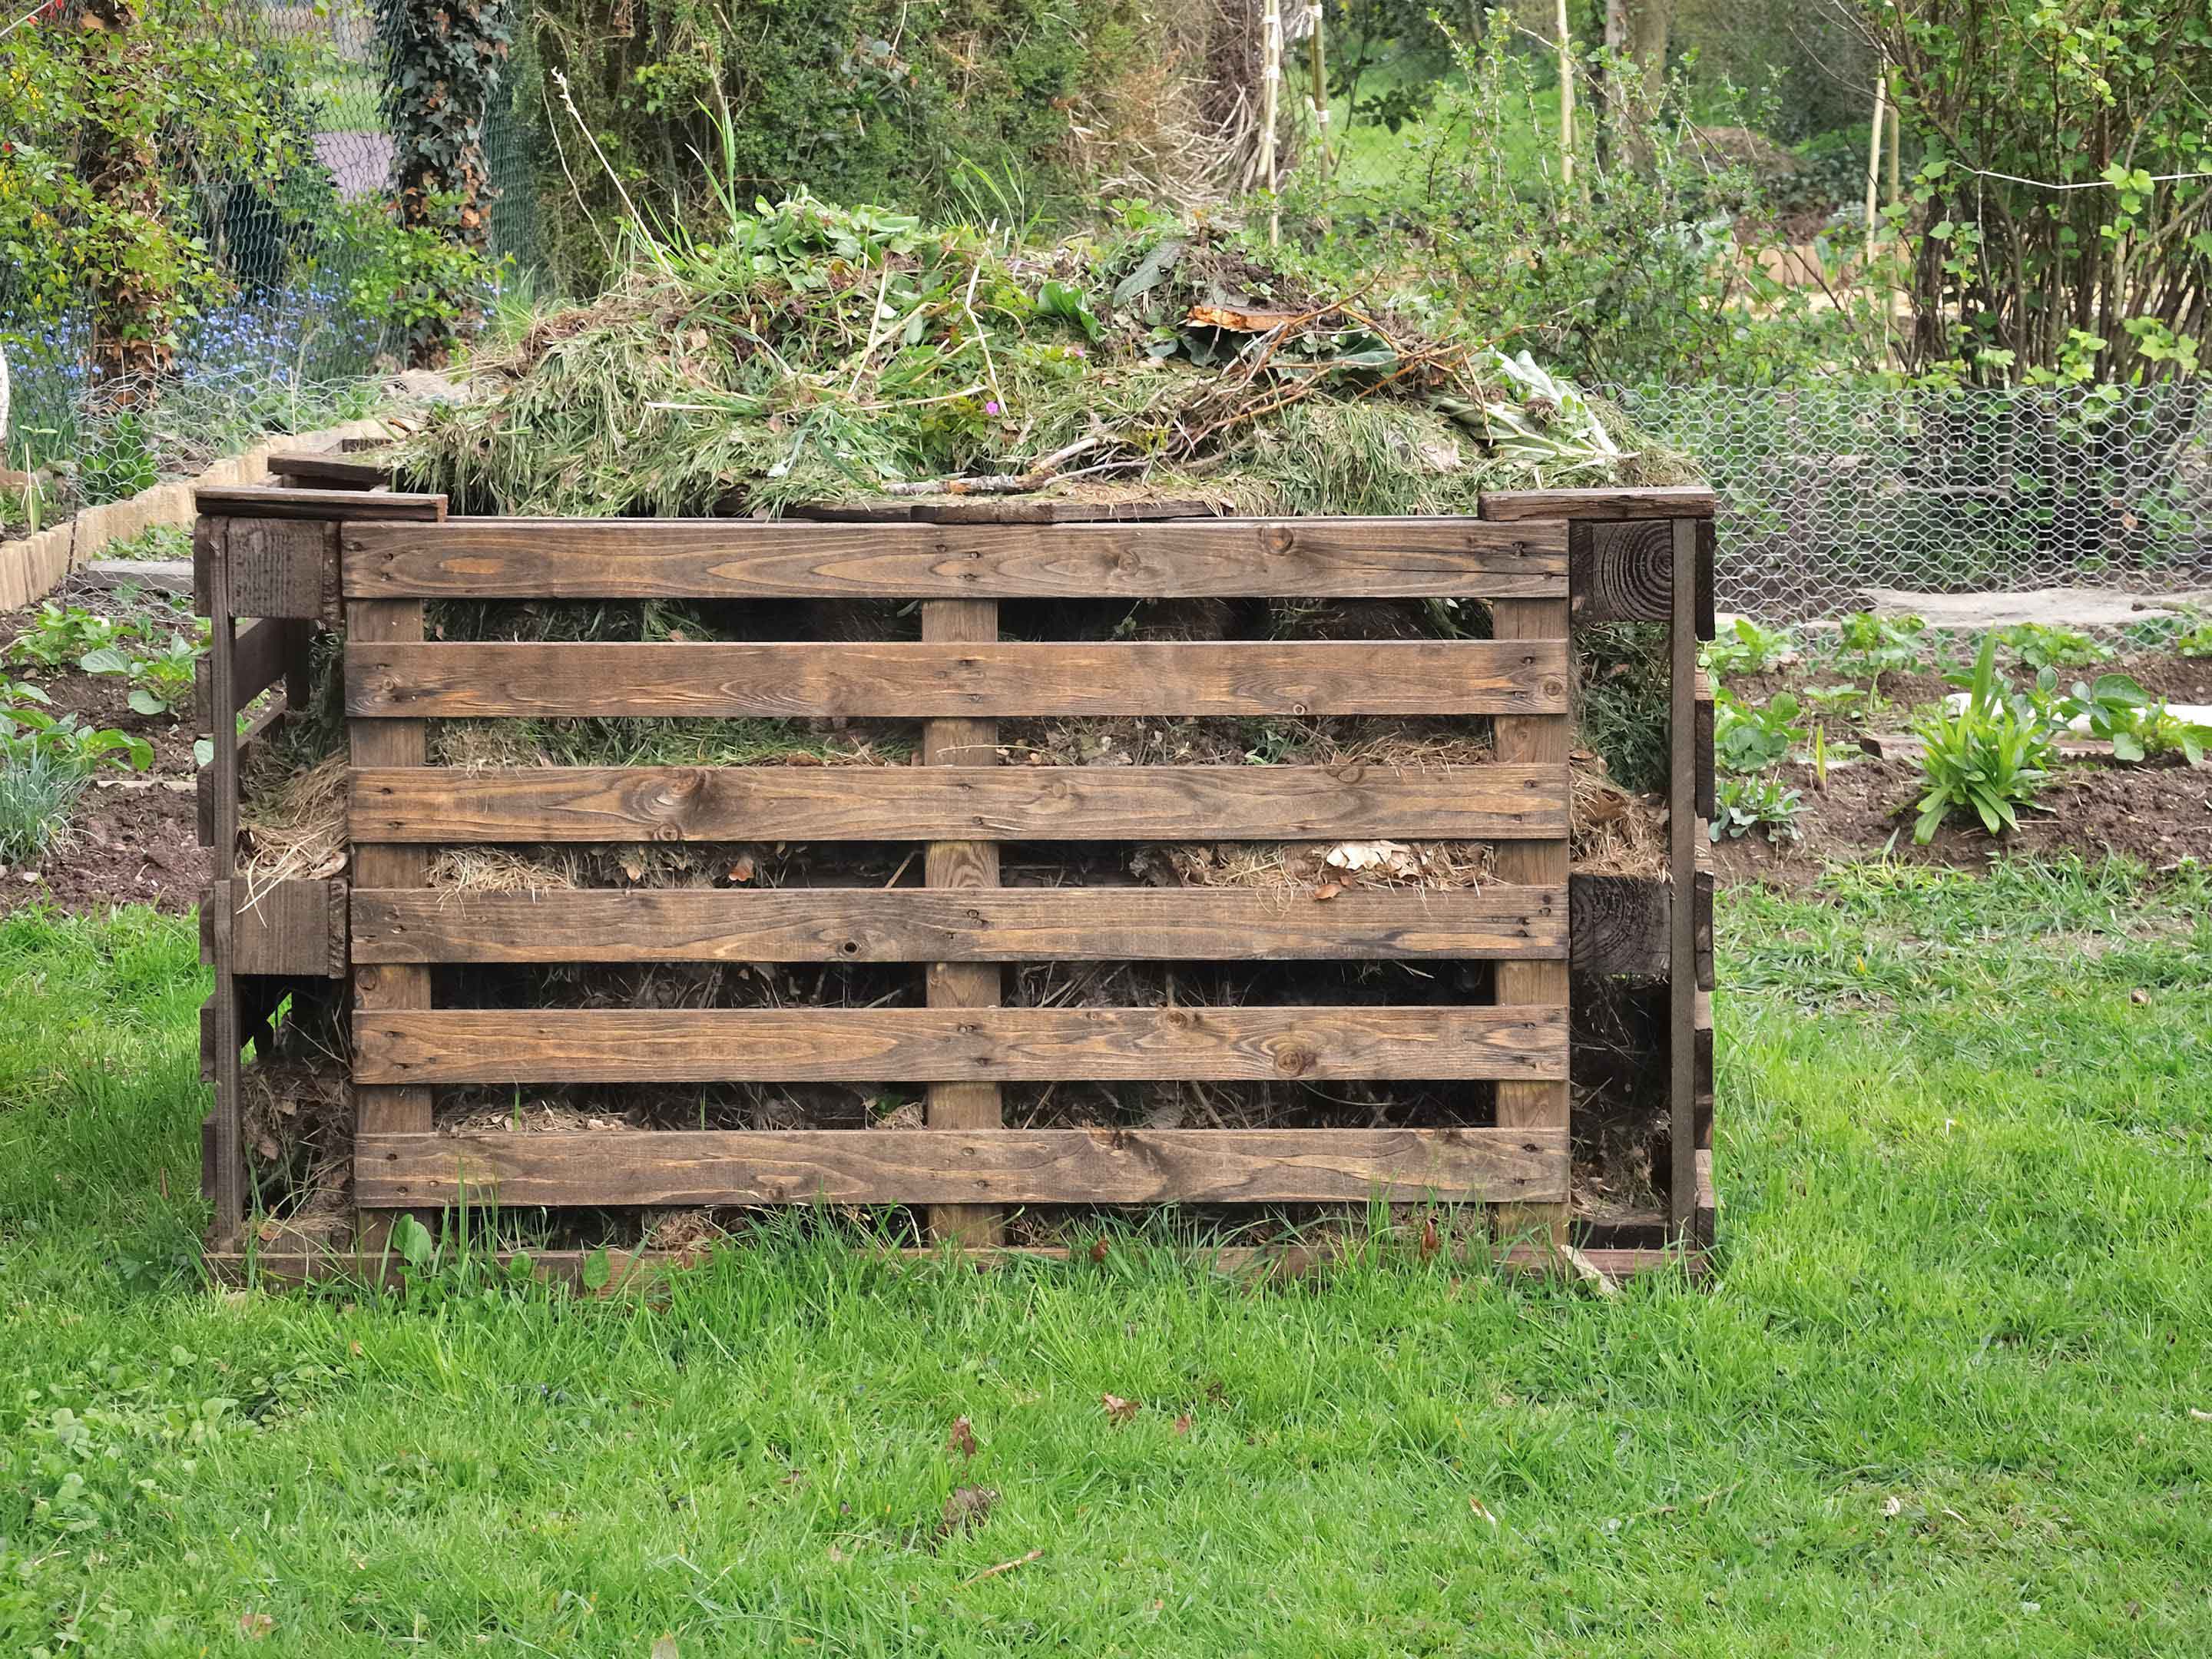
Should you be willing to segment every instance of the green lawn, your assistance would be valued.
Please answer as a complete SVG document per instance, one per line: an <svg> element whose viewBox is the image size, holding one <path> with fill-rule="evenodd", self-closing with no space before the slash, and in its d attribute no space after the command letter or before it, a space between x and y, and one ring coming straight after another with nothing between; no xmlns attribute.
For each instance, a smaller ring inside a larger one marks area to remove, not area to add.
<svg viewBox="0 0 2212 1659"><path fill-rule="evenodd" d="M1738 893L1723 907L1723 1278L1710 1288L1645 1280L1613 1302L1427 1264L1353 1266L1289 1288L1241 1287L1133 1246L1084 1266L898 1273L859 1254L793 1239L680 1277L668 1302L587 1304L445 1283L401 1305L353 1294L218 1294L191 1279L198 980L190 925L133 915L101 924L15 916L0 936L0 1653L647 1655L671 1632L681 1653L1278 1655L2197 1655L2212 1650L2212 883L1999 868L1985 878L1861 872L1798 902ZM994 1491L963 1525L945 1519L958 1486ZM971 1462L946 1448L963 1414L980 1446ZM1101 1407L1106 1393L1141 1403L1125 1424Z"/></svg>

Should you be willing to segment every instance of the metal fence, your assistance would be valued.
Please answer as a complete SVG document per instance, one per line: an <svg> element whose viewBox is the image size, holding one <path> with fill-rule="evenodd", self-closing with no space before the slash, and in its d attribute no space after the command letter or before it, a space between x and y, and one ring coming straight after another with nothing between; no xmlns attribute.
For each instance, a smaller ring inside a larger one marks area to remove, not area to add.
<svg viewBox="0 0 2212 1659"><path fill-rule="evenodd" d="M1836 382L1765 391L1698 385L1612 392L1611 396L1652 437L1694 458L1719 492L1720 554L1716 575L1719 606L1770 621L1815 618L1866 608L1870 588L1959 593L2082 585L2160 594L2212 586L2212 404L2197 381L2139 386L1906 391Z"/></svg>

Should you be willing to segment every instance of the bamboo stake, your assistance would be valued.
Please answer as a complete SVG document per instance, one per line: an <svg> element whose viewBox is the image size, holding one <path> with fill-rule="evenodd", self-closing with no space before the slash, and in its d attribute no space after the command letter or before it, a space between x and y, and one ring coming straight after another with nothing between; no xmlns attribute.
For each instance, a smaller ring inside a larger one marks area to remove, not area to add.
<svg viewBox="0 0 2212 1659"><path fill-rule="evenodd" d="M1556 21L1558 64L1559 84L1559 145L1562 185L1571 189L1573 182L1574 99L1574 75L1571 38L1567 0L1557 0Z"/></svg>
<svg viewBox="0 0 2212 1659"><path fill-rule="evenodd" d="M1307 7L1310 28L1309 62L1320 165L1324 176L1333 176L1334 160L1330 149L1328 129L1330 118L1323 34L1323 6L1314 3Z"/></svg>
<svg viewBox="0 0 2212 1659"><path fill-rule="evenodd" d="M1870 273L1874 259L1877 229L1878 198L1883 150L1883 131L1887 104L1887 56L1877 65L1865 192L1866 225L1863 276Z"/></svg>
<svg viewBox="0 0 2212 1659"><path fill-rule="evenodd" d="M1261 175L1270 198L1268 240L1271 247L1279 244L1279 213L1273 199L1278 184L1276 131L1282 68L1283 40L1280 0L1265 0L1262 21L1263 29L1262 104L1260 161Z"/></svg>

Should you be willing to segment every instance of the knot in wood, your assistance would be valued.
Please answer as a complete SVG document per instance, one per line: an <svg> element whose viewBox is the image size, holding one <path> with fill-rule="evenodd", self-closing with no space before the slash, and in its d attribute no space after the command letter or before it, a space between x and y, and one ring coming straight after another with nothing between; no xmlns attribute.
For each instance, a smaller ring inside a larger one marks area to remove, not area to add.
<svg viewBox="0 0 2212 1659"><path fill-rule="evenodd" d="M1277 554L1287 554L1294 548L1296 540L1295 532L1287 526L1276 526L1264 532L1263 542L1268 551Z"/></svg>
<svg viewBox="0 0 2212 1659"><path fill-rule="evenodd" d="M1293 1077L1303 1075L1313 1067L1318 1057L1314 1050L1302 1044L1294 1042L1285 1047L1277 1053L1274 1061L1276 1069L1285 1076Z"/></svg>

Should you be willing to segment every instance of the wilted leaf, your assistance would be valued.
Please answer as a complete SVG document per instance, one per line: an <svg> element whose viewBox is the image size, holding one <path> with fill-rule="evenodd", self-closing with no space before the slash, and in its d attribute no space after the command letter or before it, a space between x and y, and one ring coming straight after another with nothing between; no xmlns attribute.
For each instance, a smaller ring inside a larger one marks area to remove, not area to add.
<svg viewBox="0 0 2212 1659"><path fill-rule="evenodd" d="M1342 884L1338 883L1329 883L1322 885L1316 890L1313 896L1317 902L1325 902L1334 899L1344 890Z"/></svg>
<svg viewBox="0 0 2212 1659"><path fill-rule="evenodd" d="M1188 324L1244 332L1266 332L1297 320L1299 313L1237 309L1200 303L1191 307L1186 318Z"/></svg>
<svg viewBox="0 0 2212 1659"><path fill-rule="evenodd" d="M1103 1264L1108 1257L1109 1249L1108 1240L1103 1236L1094 1241L1089 1250L1089 1256L1093 1264Z"/></svg>
<svg viewBox="0 0 2212 1659"><path fill-rule="evenodd" d="M756 872L754 861L750 854L741 854L729 865L727 874L730 880L740 884L751 882Z"/></svg>
<svg viewBox="0 0 2212 1659"><path fill-rule="evenodd" d="M957 1418L952 1426L948 1440L948 1450L959 1453L963 1459L972 1459L977 1453L979 1447L969 1417L963 1415Z"/></svg>
<svg viewBox="0 0 2212 1659"><path fill-rule="evenodd" d="M940 1530L949 1533L980 1524L985 1520L999 1495L994 1489L977 1486L963 1486L955 1489L945 1500L940 1516Z"/></svg>
<svg viewBox="0 0 2212 1659"><path fill-rule="evenodd" d="M1419 1256L1425 1260L1434 1257L1442 1249L1440 1236L1433 1216L1425 1217L1419 1249Z"/></svg>
<svg viewBox="0 0 2212 1659"><path fill-rule="evenodd" d="M1139 1408L1139 1402L1122 1398L1107 1392L1101 1396L1102 1405L1110 1423L1118 1425L1125 1425L1133 1419Z"/></svg>
<svg viewBox="0 0 2212 1659"><path fill-rule="evenodd" d="M1175 1434L1179 1437L1188 1437L1193 1423L1192 1414L1187 1412L1179 1415L1175 1420L1173 1426Z"/></svg>
<svg viewBox="0 0 2212 1659"><path fill-rule="evenodd" d="M664 1633L652 1645L650 1659L680 1659L678 1642L672 1633Z"/></svg>
<svg viewBox="0 0 2212 1659"><path fill-rule="evenodd" d="M1498 1516L1476 1497L1469 1495L1468 1503L1471 1511L1480 1519L1486 1522L1496 1530L1501 1524Z"/></svg>
<svg viewBox="0 0 2212 1659"><path fill-rule="evenodd" d="M266 1638L275 1630L275 1620L265 1613L255 1612L241 1615L238 1621L241 1633L249 1640L259 1641Z"/></svg>

